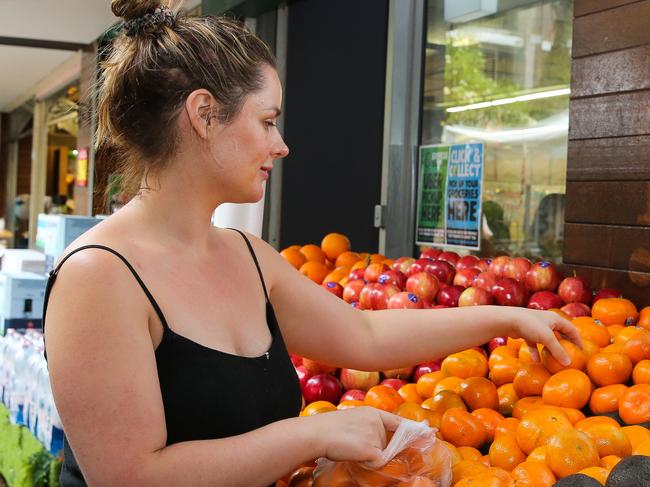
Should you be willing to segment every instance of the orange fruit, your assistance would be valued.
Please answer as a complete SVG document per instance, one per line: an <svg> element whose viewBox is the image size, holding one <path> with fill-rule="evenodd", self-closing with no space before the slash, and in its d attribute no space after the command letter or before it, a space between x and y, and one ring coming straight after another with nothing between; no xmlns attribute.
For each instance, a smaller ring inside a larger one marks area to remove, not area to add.
<svg viewBox="0 0 650 487"><path fill-rule="evenodd" d="M452 485L457 487L466 479L474 477L489 470L482 462L467 460L462 460L452 467Z"/></svg>
<svg viewBox="0 0 650 487"><path fill-rule="evenodd" d="M591 341L586 339L582 339L582 350L585 355L585 359L588 361L592 356L602 351L604 351Z"/></svg>
<svg viewBox="0 0 650 487"><path fill-rule="evenodd" d="M460 446L456 448L464 460L479 461L483 455L479 450L473 447L467 446Z"/></svg>
<svg viewBox="0 0 650 487"><path fill-rule="evenodd" d="M511 358L504 358L493 365L489 372L489 378L495 385L500 386L508 383L512 383L517 372L520 368L522 364L519 359Z"/></svg>
<svg viewBox="0 0 650 487"><path fill-rule="evenodd" d="M574 425L578 422L585 419L585 414L579 410L574 408L560 407L559 409L563 411L567 416L570 422Z"/></svg>
<svg viewBox="0 0 650 487"><path fill-rule="evenodd" d="M627 382L631 375L633 366L631 361L626 355L619 353L597 353L588 360L587 367L587 372L593 383L598 386L604 386L614 384L623 384Z"/></svg>
<svg viewBox="0 0 650 487"><path fill-rule="evenodd" d="M388 258L385 255L377 253L375 253L370 255L370 263L381 263Z"/></svg>
<svg viewBox="0 0 650 487"><path fill-rule="evenodd" d="M514 350L518 352L521 347L526 345L526 341L522 338L516 338L508 337L507 340L506 345Z"/></svg>
<svg viewBox="0 0 650 487"><path fill-rule="evenodd" d="M625 426L621 428L622 432L626 435L633 449L637 447L640 444L650 439L650 430L649 430L643 426L637 425L632 425L630 426Z"/></svg>
<svg viewBox="0 0 650 487"><path fill-rule="evenodd" d="M414 403L401 403L393 413L401 417L415 421L420 422L428 419L428 411L423 408L419 405Z"/></svg>
<svg viewBox="0 0 650 487"><path fill-rule="evenodd" d="M639 316L636 306L629 300L622 298L604 298L597 301L592 308L592 317L606 326L621 324L622 325L631 325L635 324Z"/></svg>
<svg viewBox="0 0 650 487"><path fill-rule="evenodd" d="M603 424L608 424L617 427L621 427L616 420L608 416L600 415L602 416L591 416L579 422L574 425L575 429L583 431L596 425Z"/></svg>
<svg viewBox="0 0 650 487"><path fill-rule="evenodd" d="M619 426L615 426L607 423L596 423L582 430L589 435L595 444L598 451L599 456L602 457L609 455L615 455L621 457L625 457L630 455L632 451L631 443Z"/></svg>
<svg viewBox="0 0 650 487"><path fill-rule="evenodd" d="M446 410L442 417L440 430L444 438L456 446L471 446L475 448L479 448L487 441L487 434L481 422L475 417L466 411L456 408Z"/></svg>
<svg viewBox="0 0 650 487"><path fill-rule="evenodd" d="M572 425L565 413L557 408L552 408L549 407L526 413L521 419L516 431L516 439L519 446L526 454L530 454L536 447L544 445L549 437L558 432L563 430L572 428Z"/></svg>
<svg viewBox="0 0 650 487"><path fill-rule="evenodd" d="M464 402L468 407L470 411L481 408L490 408L496 410L499 406L499 400L496 386L489 380L483 377L469 377L462 382L460 386L460 395Z"/></svg>
<svg viewBox="0 0 650 487"><path fill-rule="evenodd" d="M615 342L601 349L600 351L606 353L623 353L623 343L617 342Z"/></svg>
<svg viewBox="0 0 650 487"><path fill-rule="evenodd" d="M582 338L591 341L599 347L604 347L610 344L611 338L607 328L602 323L598 322L592 317L582 316L584 317L578 317L571 320Z"/></svg>
<svg viewBox="0 0 650 487"><path fill-rule="evenodd" d="M529 396L524 398L520 399L515 403L512 414L515 418L521 419L525 414L534 410L538 410L543 408L547 406L543 401L541 396Z"/></svg>
<svg viewBox="0 0 650 487"><path fill-rule="evenodd" d="M469 377L483 377L487 376L488 368L487 360L478 352L470 350L466 350L461 352L449 355L441 362L441 370L448 375L465 379Z"/></svg>
<svg viewBox="0 0 650 487"><path fill-rule="evenodd" d="M360 400L346 400L341 402L337 405L337 409L342 410L365 406L365 402Z"/></svg>
<svg viewBox="0 0 650 487"><path fill-rule="evenodd" d="M605 483L609 474L608 470L602 467L598 466L592 466L594 467L589 467L582 470L577 473L579 473L590 477L598 481L601 485L605 485Z"/></svg>
<svg viewBox="0 0 650 487"><path fill-rule="evenodd" d="M350 267L351 271L353 271L357 269L366 269L368 265L365 261L361 260L360 260L356 262Z"/></svg>
<svg viewBox="0 0 650 487"><path fill-rule="evenodd" d="M508 472L496 467L490 467L483 472L473 477L464 478L454 486L456 487L509 487L513 485L513 481Z"/></svg>
<svg viewBox="0 0 650 487"><path fill-rule="evenodd" d="M627 341L625 343L623 347L623 351L631 360L634 365L642 360L650 360L650 331L645 329L635 334Z"/></svg>
<svg viewBox="0 0 650 487"><path fill-rule="evenodd" d="M632 376L634 384L650 384L650 360L645 359L640 361L634 366Z"/></svg>
<svg viewBox="0 0 650 487"><path fill-rule="evenodd" d="M448 410L454 408L461 409L465 411L468 410L462 399L457 393L449 390L445 390L436 394L431 398L424 401L421 405L424 408L442 414Z"/></svg>
<svg viewBox="0 0 650 487"><path fill-rule="evenodd" d="M356 252L346 251L337 256L335 263L336 267L343 267L350 268L356 263L362 259Z"/></svg>
<svg viewBox="0 0 650 487"><path fill-rule="evenodd" d="M495 437L501 434L510 434L510 433L514 434L518 425L520 421L519 419L513 417L504 418L500 423L498 423L495 429L494 436Z"/></svg>
<svg viewBox="0 0 650 487"><path fill-rule="evenodd" d="M453 467L462 461L463 459L456 447L447 441L443 440L441 440L441 442L448 450L450 454L451 458L451 466Z"/></svg>
<svg viewBox="0 0 650 487"><path fill-rule="evenodd" d="M340 267L342 268L337 268L329 273L323 280L322 283L329 282L335 282L340 283L341 279L342 280L349 275L349 269Z"/></svg>
<svg viewBox="0 0 650 487"><path fill-rule="evenodd" d="M627 326L617 334L614 340L613 344L619 344L623 345L630 339L637 334L645 330L645 329L640 327L634 326Z"/></svg>
<svg viewBox="0 0 650 487"><path fill-rule="evenodd" d="M489 455L484 455L478 460L486 466L488 467L492 466L490 464Z"/></svg>
<svg viewBox="0 0 650 487"><path fill-rule="evenodd" d="M602 387L601 387L594 390L591 395L589 403L590 410L595 414L611 413L612 412L618 411L619 400L627 389L627 386L623 384L614 384Z"/></svg>
<svg viewBox="0 0 650 487"><path fill-rule="evenodd" d="M554 358L546 347L543 347L541 353L541 361L548 371L554 374L566 369L576 369L583 370L587 362L585 352L572 342L565 339L560 339L559 341L561 346L565 349L571 360L570 364L566 367L561 364Z"/></svg>
<svg viewBox="0 0 650 487"><path fill-rule="evenodd" d="M497 390L498 395L499 399L499 413L505 416L509 416L513 413L513 409L516 403L519 399L511 382L500 386Z"/></svg>
<svg viewBox="0 0 650 487"><path fill-rule="evenodd" d="M541 363L528 363L527 364L523 364L514 377L513 384L515 391L520 398L523 398L529 396L539 396L542 394L543 386L551 375Z"/></svg>
<svg viewBox="0 0 650 487"><path fill-rule="evenodd" d="M543 388L542 399L546 404L580 409L588 403L591 393L591 382L588 376L584 372L574 369L569 369L558 372L549 378Z"/></svg>
<svg viewBox="0 0 650 487"><path fill-rule="evenodd" d="M650 384L637 384L628 388L619 400L619 415L624 422L629 425L642 423L650 421Z"/></svg>
<svg viewBox="0 0 650 487"><path fill-rule="evenodd" d="M544 445L545 446L540 446L535 448L528 456L527 462L528 461L538 461L543 463L546 464L546 446Z"/></svg>
<svg viewBox="0 0 650 487"><path fill-rule="evenodd" d="M292 266L298 270L307 260L305 256L298 250L294 248L286 248L280 252L280 255L292 265Z"/></svg>
<svg viewBox="0 0 650 487"><path fill-rule="evenodd" d="M515 435L509 434L502 434L495 438L489 449L490 465L502 468L508 471L512 471L515 467L526 460L527 456L521 449L518 444Z"/></svg>
<svg viewBox="0 0 650 487"><path fill-rule="evenodd" d="M650 330L650 306L646 306L641 310L639 315L639 319L637 323L637 326Z"/></svg>
<svg viewBox="0 0 650 487"><path fill-rule="evenodd" d="M434 388L434 395L445 390L448 390L460 394L460 387L463 381L460 377L444 377L438 382Z"/></svg>
<svg viewBox="0 0 650 487"><path fill-rule="evenodd" d="M584 432L572 429L568 429L559 432L549 438L546 447L546 461L547 465L558 478L563 478L586 468L599 465L600 460L596 446L588 435Z"/></svg>
<svg viewBox="0 0 650 487"><path fill-rule="evenodd" d="M537 461L525 461L516 467L511 474L515 481L515 485L518 487L550 487L554 485L556 481L556 479L552 471L547 467L545 463Z"/></svg>
<svg viewBox="0 0 650 487"><path fill-rule="evenodd" d="M404 402L402 398L396 390L391 387L384 385L377 385L370 388L366 394L364 401L366 405L374 407L391 413L396 410L398 406Z"/></svg>
<svg viewBox="0 0 650 487"><path fill-rule="evenodd" d="M610 336L610 341L614 339L620 331L624 329L626 327L623 325L611 325L607 327L606 327Z"/></svg>
<svg viewBox="0 0 650 487"><path fill-rule="evenodd" d="M495 433L497 427L505 418L498 412L493 409L489 408L480 408L472 411L472 415L479 419L485 430L487 435L488 443L494 439Z"/></svg>
<svg viewBox="0 0 650 487"><path fill-rule="evenodd" d="M331 233L326 235L321 242L321 248L329 260L334 261L336 260L338 256L345 252L350 250L350 240L346 236L339 233Z"/></svg>
<svg viewBox="0 0 650 487"><path fill-rule="evenodd" d="M620 462L621 458L615 455L609 455L602 457L600 460L600 466L604 468L609 471L611 471L614 466L619 462Z"/></svg>
<svg viewBox="0 0 650 487"><path fill-rule="evenodd" d="M432 397L434 394L434 388L442 379L446 377L445 373L439 370L437 371L428 373L421 375L416 384L416 390L419 396L426 399Z"/></svg>
<svg viewBox="0 0 650 487"><path fill-rule="evenodd" d="M639 455L650 456L650 440L646 440L638 445L633 450L633 455Z"/></svg>
<svg viewBox="0 0 650 487"><path fill-rule="evenodd" d="M518 354L518 359L522 364L525 363L531 363L535 362L535 358L534 360L531 350L531 347L527 345L523 345L525 346L520 347Z"/></svg>
<svg viewBox="0 0 650 487"><path fill-rule="evenodd" d="M336 406L330 402L326 401L316 401L311 403L304 408L300 414L300 416L307 416L329 412L337 410Z"/></svg>
<svg viewBox="0 0 650 487"><path fill-rule="evenodd" d="M488 360L488 364L490 369L497 363L505 359L518 359L518 352L512 348L504 345L501 346L497 347L491 352Z"/></svg>
<svg viewBox="0 0 650 487"><path fill-rule="evenodd" d="M418 394L417 389L417 385L412 383L408 383L401 387L398 391L398 393L406 403L414 403L418 405L422 403L422 397Z"/></svg>
<svg viewBox="0 0 650 487"><path fill-rule="evenodd" d="M301 247L300 251L305 257L308 262L318 262L324 264L326 263L327 257L326 255L320 247L314 244L308 244Z"/></svg>
<svg viewBox="0 0 650 487"><path fill-rule="evenodd" d="M324 278L328 275L330 271L328 267L324 264L316 261L308 261L300 267L299 271L311 280L318 284L322 284Z"/></svg>

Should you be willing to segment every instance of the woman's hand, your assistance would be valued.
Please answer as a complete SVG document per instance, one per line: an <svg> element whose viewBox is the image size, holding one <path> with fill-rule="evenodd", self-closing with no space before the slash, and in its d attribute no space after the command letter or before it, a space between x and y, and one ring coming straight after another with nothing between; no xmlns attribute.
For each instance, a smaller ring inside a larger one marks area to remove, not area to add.
<svg viewBox="0 0 650 487"><path fill-rule="evenodd" d="M581 348L582 344L580 336L573 324L552 311L541 311L515 307L503 309L510 336L514 338L524 338L527 342L532 356L535 361L539 361L539 356L536 344L540 343L547 347L555 359L565 366L569 364L571 360L553 332L558 332Z"/></svg>
<svg viewBox="0 0 650 487"><path fill-rule="evenodd" d="M322 455L333 461L341 461L372 462L378 459L387 444L386 430L394 431L402 421L400 417L372 407L359 407L343 410L330 412L307 417L313 422L316 440L322 443Z"/></svg>

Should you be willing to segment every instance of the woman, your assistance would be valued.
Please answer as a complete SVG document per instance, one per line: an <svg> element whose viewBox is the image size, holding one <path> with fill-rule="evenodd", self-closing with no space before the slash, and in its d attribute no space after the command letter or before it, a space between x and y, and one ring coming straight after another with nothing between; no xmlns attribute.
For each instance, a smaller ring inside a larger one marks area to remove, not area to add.
<svg viewBox="0 0 650 487"><path fill-rule="evenodd" d="M67 437L62 486L267 486L297 465L321 456L336 460L374 460L385 445L385 428L395 429L400 418L369 407L299 418L300 390L286 350L330 364L365 370L396 368L464 349L506 334L545 344L559 360L569 360L553 334L554 329L578 341L574 327L553 313L507 308L480 308L427 311L359 312L300 275L262 240L210 225L211 214L223 202L258 202L273 161L289 153L275 125L282 101L280 84L269 48L238 24L221 18L181 18L158 0L112 0L112 11L126 21L107 61L99 92L99 141L120 148L126 160L124 182L135 181L138 193L127 205L72 244L49 281L46 341L53 392Z"/></svg>

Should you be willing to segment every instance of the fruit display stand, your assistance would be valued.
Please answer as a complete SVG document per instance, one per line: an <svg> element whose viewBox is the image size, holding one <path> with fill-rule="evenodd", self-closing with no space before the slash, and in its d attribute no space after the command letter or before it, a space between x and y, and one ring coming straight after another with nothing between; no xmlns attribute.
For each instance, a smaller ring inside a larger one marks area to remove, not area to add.
<svg viewBox="0 0 650 487"><path fill-rule="evenodd" d="M501 256L489 259L426 248L417 259L408 256L392 259L382 255L352 252L349 240L340 234L329 234L320 245L291 246L280 254L303 274L355 308L367 311L390 309L432 309L481 305L517 306L551 311L574 323L583 345L557 335L571 362L563 367L541 344L531 348L521 339L497 337L485 344L402 369L379 371L340 369L292 354L304 399L303 416L368 405L416 421L427 421L451 453L452 487L483 486L650 485L650 306L640 309L614 289L594 290L587 280L577 275L562 277L560 268L544 260L534 263L523 257ZM277 482L276 486L320 486L314 464L303 465ZM352 487L396 485L383 477L381 468L370 483L342 476L339 480ZM407 479L402 485L438 485L427 476Z"/></svg>
<svg viewBox="0 0 650 487"><path fill-rule="evenodd" d="M8 487L59 487L58 477L61 467L60 459L53 457L31 433L27 428L10 423L8 410L0 403L0 473L7 483Z"/></svg>

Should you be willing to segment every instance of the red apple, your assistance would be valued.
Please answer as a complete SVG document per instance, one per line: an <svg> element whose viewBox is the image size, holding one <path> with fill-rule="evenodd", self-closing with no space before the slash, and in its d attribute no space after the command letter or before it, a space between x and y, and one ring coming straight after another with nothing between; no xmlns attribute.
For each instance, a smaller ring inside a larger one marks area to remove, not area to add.
<svg viewBox="0 0 650 487"><path fill-rule="evenodd" d="M394 270L389 270L382 273L379 277L377 282L381 284L392 284L403 290L406 284L407 278L405 274L400 271Z"/></svg>
<svg viewBox="0 0 650 487"><path fill-rule="evenodd" d="M587 280L581 277L567 277L559 284L558 293L565 303L580 302L590 306L592 299L592 290Z"/></svg>
<svg viewBox="0 0 650 487"><path fill-rule="evenodd" d="M441 286L441 288L438 292L436 299L437 303L449 307L457 307L460 296L464 290L461 286Z"/></svg>
<svg viewBox="0 0 650 487"><path fill-rule="evenodd" d="M343 287L337 282L327 281L329 282L325 282L321 285L324 289L338 297L338 298L342 298L343 294Z"/></svg>
<svg viewBox="0 0 650 487"><path fill-rule="evenodd" d="M407 292L400 292L395 294L389 299L388 304L388 309L423 309L423 304L421 300L415 294Z"/></svg>
<svg viewBox="0 0 650 487"><path fill-rule="evenodd" d="M343 300L347 302L347 303L351 303L359 300L362 289L365 287L365 281L362 279L356 279L348 282L343 291Z"/></svg>
<svg viewBox="0 0 650 487"><path fill-rule="evenodd" d="M492 295L488 292L482 289L474 287L469 287L463 291L458 300L458 307L481 305L488 305L493 304L494 301Z"/></svg>
<svg viewBox="0 0 650 487"><path fill-rule="evenodd" d="M472 285L479 288L483 289L491 293L492 288L498 279L493 273L488 271L489 272L483 272L478 275L474 280Z"/></svg>
<svg viewBox="0 0 650 487"><path fill-rule="evenodd" d="M456 270L459 271L463 269L467 269L479 266L480 260L479 258L473 255L467 255L460 258L457 262L455 266Z"/></svg>
<svg viewBox="0 0 650 487"><path fill-rule="evenodd" d="M377 282L380 275L384 272L389 270L389 268L386 264L380 263L372 263L365 269L364 278L367 282Z"/></svg>
<svg viewBox="0 0 650 487"><path fill-rule="evenodd" d="M419 378L423 375L427 373L434 372L440 370L441 361L431 361L425 362L420 364L415 367L412 378L413 382L417 382Z"/></svg>
<svg viewBox="0 0 650 487"><path fill-rule="evenodd" d="M359 296L359 308L363 310L368 310L372 309L372 305L371 300L372 292L376 289L383 285L373 282L368 282L363 288Z"/></svg>
<svg viewBox="0 0 650 487"><path fill-rule="evenodd" d="M448 261L451 265L455 267L456 263L459 261L460 257L456 252L447 251L443 251L438 257L438 260Z"/></svg>
<svg viewBox="0 0 650 487"><path fill-rule="evenodd" d="M392 284L381 285L377 283L378 287L374 288L371 294L371 298L370 305L372 310L382 310L387 309L388 302L392 296L400 292L400 288Z"/></svg>
<svg viewBox="0 0 650 487"><path fill-rule="evenodd" d="M428 247L421 252L419 258L422 259L424 258L434 260L438 259L438 257L441 253L442 251L441 250L436 248Z"/></svg>
<svg viewBox="0 0 650 487"><path fill-rule="evenodd" d="M528 259L521 257L517 257L509 260L505 267L504 266L503 276L509 278L514 279L518 281L525 281L526 275L532 264Z"/></svg>
<svg viewBox="0 0 650 487"><path fill-rule="evenodd" d="M507 343L507 337L505 336L501 336L499 337L495 337L491 339L488 343L488 349L490 353L496 348L500 346L505 346Z"/></svg>
<svg viewBox="0 0 650 487"><path fill-rule="evenodd" d="M479 270L475 268L463 268L465 269L458 270L455 276L453 281L453 285L458 286L465 288L472 286L475 278L480 274Z"/></svg>
<svg viewBox="0 0 650 487"><path fill-rule="evenodd" d="M475 347L470 347L480 353L487 359L488 357L488 355L485 349L481 346L473 346Z"/></svg>
<svg viewBox="0 0 650 487"><path fill-rule="evenodd" d="M411 377L414 371L414 367L408 367L404 368L401 368L382 371L383 376L388 379L400 379L408 381Z"/></svg>
<svg viewBox="0 0 650 487"><path fill-rule="evenodd" d="M393 266L393 270L397 270L401 272L407 276L411 266L416 260L411 257L400 257L394 261Z"/></svg>
<svg viewBox="0 0 650 487"><path fill-rule="evenodd" d="M317 401L328 401L334 404L337 404L343 392L343 389L338 379L328 374L318 374L320 375L315 375L308 379L303 389L303 395L307 404Z"/></svg>
<svg viewBox="0 0 650 487"><path fill-rule="evenodd" d="M424 309L430 309L434 308L434 301L425 299L422 300Z"/></svg>
<svg viewBox="0 0 650 487"><path fill-rule="evenodd" d="M499 278L504 276L505 267L511 259L509 256L499 256L494 258L490 264L489 271L493 273L495 276Z"/></svg>
<svg viewBox="0 0 650 487"><path fill-rule="evenodd" d="M407 277L421 272L425 272L427 265L433 262L431 259L422 258L424 259L419 259L414 262L411 266L408 273L407 272Z"/></svg>
<svg viewBox="0 0 650 487"><path fill-rule="evenodd" d="M593 299L593 303L600 299L607 298L622 298L623 296L620 290L608 288L603 288L596 293Z"/></svg>
<svg viewBox="0 0 650 487"><path fill-rule="evenodd" d="M308 379L312 377L312 374L308 371L306 367L302 365L300 365L295 367L298 377L301 389L301 391L303 390L306 383Z"/></svg>
<svg viewBox="0 0 650 487"><path fill-rule="evenodd" d="M352 400L357 400L364 401L366 393L367 392L360 390L356 389L352 389L344 392L339 401L340 402Z"/></svg>
<svg viewBox="0 0 650 487"><path fill-rule="evenodd" d="M455 269L449 262L440 260L436 260L430 262L426 265L424 270L429 273L433 275L442 283L451 285L453 281L455 274Z"/></svg>
<svg viewBox="0 0 650 487"><path fill-rule="evenodd" d="M380 383L380 376L379 372L373 371L361 371L353 369L341 368L340 379L342 386L346 389L357 389L367 391L372 387Z"/></svg>
<svg viewBox="0 0 650 487"><path fill-rule="evenodd" d="M336 372L338 368L320 363L310 359L303 357L303 366L309 371L311 375L328 374L332 374Z"/></svg>
<svg viewBox="0 0 650 487"><path fill-rule="evenodd" d="M492 259L488 258L482 258L484 259L480 259L479 263L474 267L478 268L481 272L488 272Z"/></svg>
<svg viewBox="0 0 650 487"><path fill-rule="evenodd" d="M349 273L348 280L348 282L351 282L355 280L360 280L364 281L365 269L355 269Z"/></svg>
<svg viewBox="0 0 650 487"><path fill-rule="evenodd" d="M300 366L302 365L303 359L301 356L294 354L290 354L290 358L292 362L295 367Z"/></svg>
<svg viewBox="0 0 650 487"><path fill-rule="evenodd" d="M583 303L577 302L573 302L575 303L570 303L563 306L559 309L568 315L572 318L576 318L582 316L591 316L591 308L587 305Z"/></svg>
<svg viewBox="0 0 650 487"><path fill-rule="evenodd" d="M395 378L388 378L381 381L381 385L383 385L391 387L397 391L402 387L408 383L407 381Z"/></svg>
<svg viewBox="0 0 650 487"><path fill-rule="evenodd" d="M511 278L500 278L495 284L492 289L492 294L498 304L504 306L524 306L528 298L528 294L523 284Z"/></svg>
<svg viewBox="0 0 650 487"><path fill-rule="evenodd" d="M423 300L430 302L434 300L440 286L438 279L434 276L426 272L419 272L410 276L406 282L406 291L414 294Z"/></svg>
<svg viewBox="0 0 650 487"><path fill-rule="evenodd" d="M527 272L525 280L527 288L532 292L541 291L555 291L559 284L561 277L555 266L552 263L545 261L534 263Z"/></svg>
<svg viewBox="0 0 650 487"><path fill-rule="evenodd" d="M555 293L551 291L545 290L547 291L539 291L534 293L530 298L528 302L527 307L531 309L543 310L547 310L553 308L559 308L563 306L563 302L561 298Z"/></svg>

